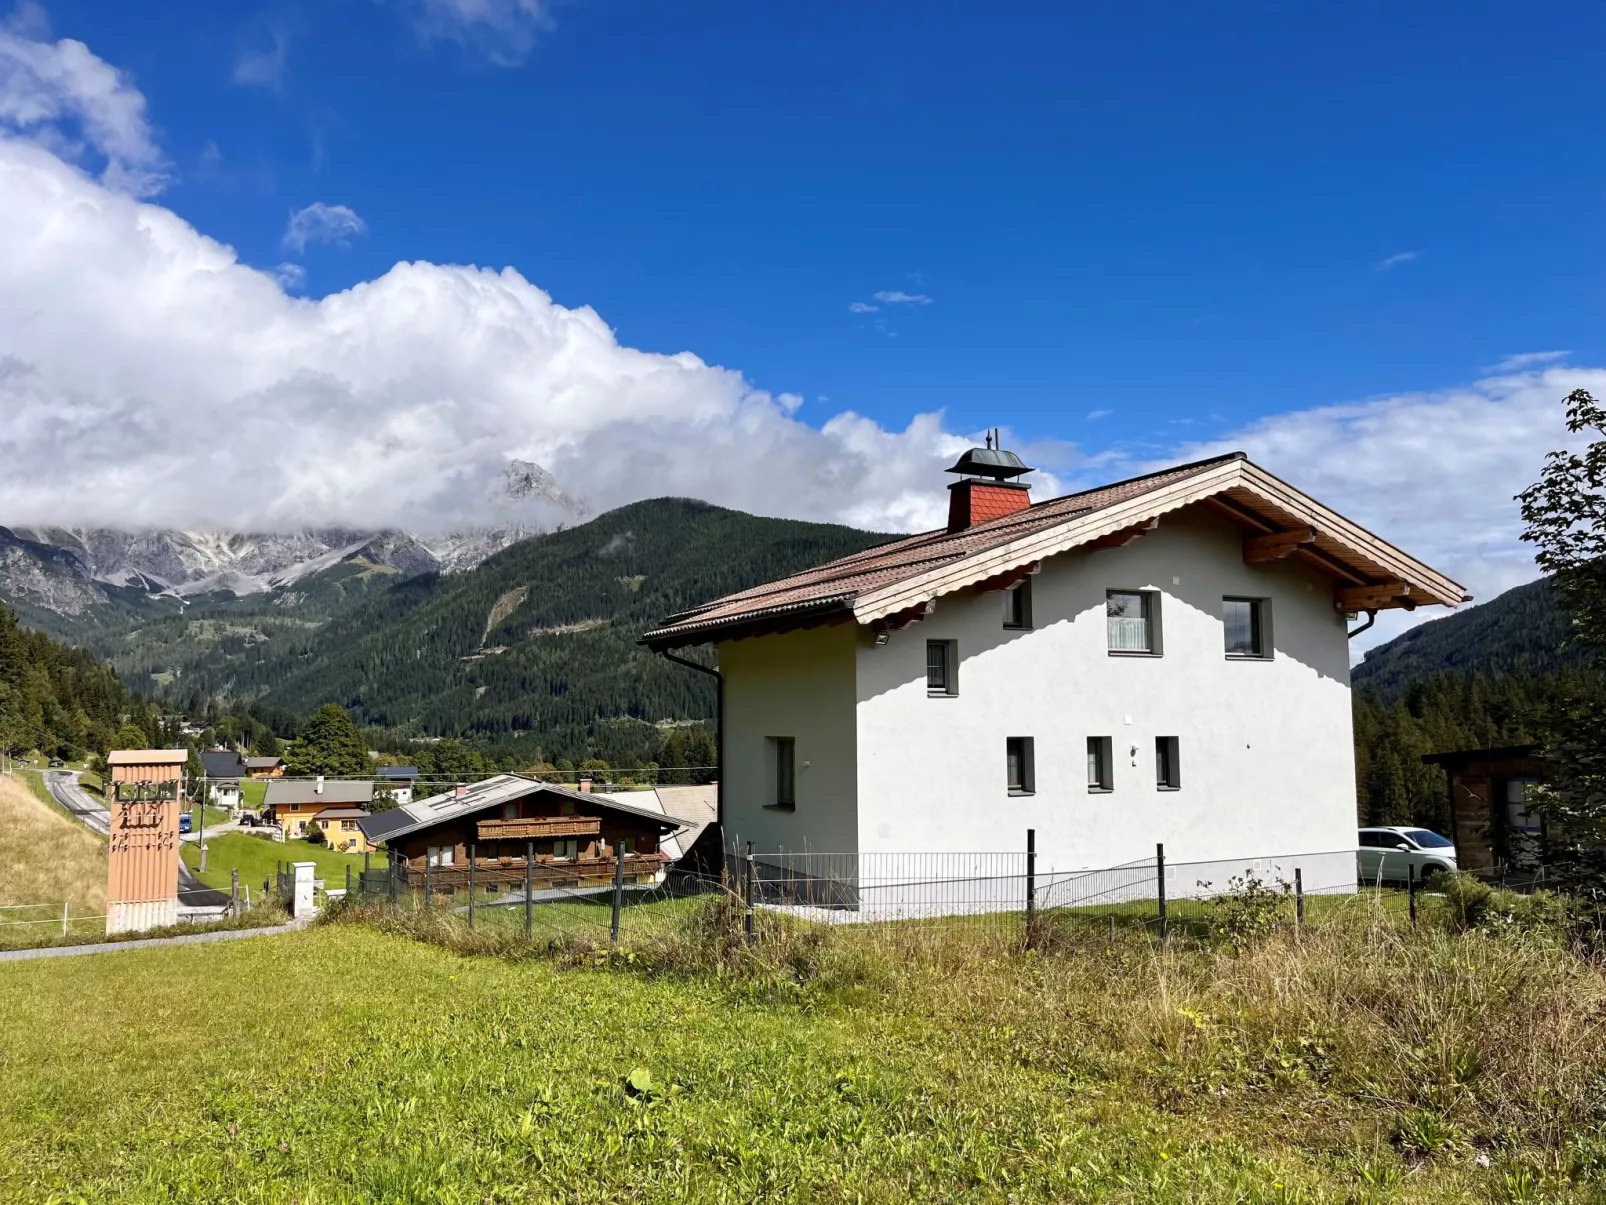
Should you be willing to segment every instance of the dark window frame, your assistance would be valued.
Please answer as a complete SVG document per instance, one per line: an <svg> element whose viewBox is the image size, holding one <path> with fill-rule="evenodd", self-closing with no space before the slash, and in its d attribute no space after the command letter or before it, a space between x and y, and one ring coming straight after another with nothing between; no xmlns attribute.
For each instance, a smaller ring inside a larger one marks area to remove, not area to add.
<svg viewBox="0 0 1606 1205"><path fill-rule="evenodd" d="M1003 629L1025 631L1033 628L1032 611L1032 595L1031 586L1032 578L1029 576L1004 592L1004 610Z"/></svg>
<svg viewBox="0 0 1606 1205"><path fill-rule="evenodd" d="M1106 646L1108 655L1120 657L1159 657L1163 655L1163 645L1161 619L1160 591L1153 589L1131 588L1106 588ZM1109 606L1110 600L1117 596L1135 596L1141 599L1142 617L1144 621L1148 647L1143 649L1119 649L1111 646L1111 636Z"/></svg>
<svg viewBox="0 0 1606 1205"><path fill-rule="evenodd" d="M1269 600L1263 597L1225 595L1223 599L1223 636L1226 659L1238 661L1260 661L1271 660L1273 655L1270 637L1270 613ZM1226 611L1227 604L1247 604L1250 608L1251 638L1256 650L1249 652L1235 651L1229 646L1230 632Z"/></svg>
<svg viewBox="0 0 1606 1205"><path fill-rule="evenodd" d="M1180 767L1180 739L1175 736L1157 736L1155 740L1156 760L1156 790L1167 791L1176 791L1181 789L1182 783Z"/></svg>
<svg viewBox="0 0 1606 1205"><path fill-rule="evenodd" d="M954 640L927 640L927 694L931 697L953 697L959 694L958 677L958 642ZM943 650L944 668L942 686L932 686L932 648L940 646Z"/></svg>
<svg viewBox="0 0 1606 1205"><path fill-rule="evenodd" d="M1011 798L1035 795L1035 772L1034 737L1006 737L1006 789ZM1012 773L1012 767L1018 768L1018 773Z"/></svg>
<svg viewBox="0 0 1606 1205"><path fill-rule="evenodd" d="M1088 736L1087 743L1090 766L1096 767L1096 774L1089 773L1087 788L1089 793L1110 793L1114 790L1113 773L1113 736Z"/></svg>
<svg viewBox="0 0 1606 1205"><path fill-rule="evenodd" d="M796 810L796 741L794 737L767 737L771 775L771 801L764 806L772 810L792 812Z"/></svg>

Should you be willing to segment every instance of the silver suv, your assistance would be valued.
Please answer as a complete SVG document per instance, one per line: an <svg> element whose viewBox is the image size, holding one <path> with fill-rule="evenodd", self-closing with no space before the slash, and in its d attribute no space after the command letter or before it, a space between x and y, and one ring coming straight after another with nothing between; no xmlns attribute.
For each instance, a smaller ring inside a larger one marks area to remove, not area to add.
<svg viewBox="0 0 1606 1205"><path fill-rule="evenodd" d="M1414 876L1418 882L1426 881L1432 874L1457 870L1456 853L1453 842L1439 834L1423 828L1402 826L1365 828L1358 831L1357 870L1360 881L1365 885L1380 882L1402 883Z"/></svg>

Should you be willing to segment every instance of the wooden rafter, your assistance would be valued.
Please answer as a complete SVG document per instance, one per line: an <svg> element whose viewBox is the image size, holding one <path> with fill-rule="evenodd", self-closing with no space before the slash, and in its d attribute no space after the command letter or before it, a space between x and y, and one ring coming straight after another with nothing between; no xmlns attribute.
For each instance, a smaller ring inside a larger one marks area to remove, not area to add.
<svg viewBox="0 0 1606 1205"><path fill-rule="evenodd" d="M1245 537L1243 543L1243 559L1246 564L1256 564L1284 559L1305 546L1314 544L1316 533L1315 527L1303 526L1289 530Z"/></svg>
<svg viewBox="0 0 1606 1205"><path fill-rule="evenodd" d="M1411 597L1412 588L1404 581L1392 581L1339 589L1335 591L1335 608L1345 612L1393 608L1414 609L1418 602Z"/></svg>
<svg viewBox="0 0 1606 1205"><path fill-rule="evenodd" d="M974 589L977 594L1011 589L1030 576L1037 574L1041 567L1041 561L1034 561L1027 564L994 576L977 583Z"/></svg>

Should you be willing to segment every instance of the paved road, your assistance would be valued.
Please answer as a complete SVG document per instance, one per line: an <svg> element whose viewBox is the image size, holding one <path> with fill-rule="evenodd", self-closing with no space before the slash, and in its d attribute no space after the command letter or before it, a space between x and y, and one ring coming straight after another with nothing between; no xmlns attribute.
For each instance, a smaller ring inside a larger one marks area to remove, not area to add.
<svg viewBox="0 0 1606 1205"><path fill-rule="evenodd" d="M92 830L109 837L109 812L104 803L93 798L77 784L78 771L46 770L43 776L47 789L57 802Z"/></svg>

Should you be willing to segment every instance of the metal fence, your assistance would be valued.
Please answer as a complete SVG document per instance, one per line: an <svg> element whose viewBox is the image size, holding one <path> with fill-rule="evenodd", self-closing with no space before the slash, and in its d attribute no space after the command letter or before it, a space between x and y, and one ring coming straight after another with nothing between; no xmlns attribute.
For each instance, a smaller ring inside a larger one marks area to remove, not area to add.
<svg viewBox="0 0 1606 1205"><path fill-rule="evenodd" d="M710 875L675 869L646 880L630 875L585 874L581 866L567 883L534 880L526 868L457 870L451 876L376 856L361 871L347 871L344 882L325 884L331 895L400 906L437 908L473 927L503 928L545 938L564 930L618 939L685 925L703 897L720 896L742 913L748 934L775 919L857 928L876 937L894 939L939 928L989 934L1016 943L1029 940L1035 923L1143 928L1162 935L1180 926L1191 929L1212 924L1226 901L1250 895L1288 913L1288 920L1307 920L1305 903L1313 897L1342 897L1395 885L1358 881L1355 849L1174 862L1160 845L1153 856L1110 867L1058 867L1039 856L1031 833L1019 852L851 853L727 851L722 869ZM1412 881L1399 900L1414 909L1418 884ZM288 893L294 883L287 866L279 890Z"/></svg>

